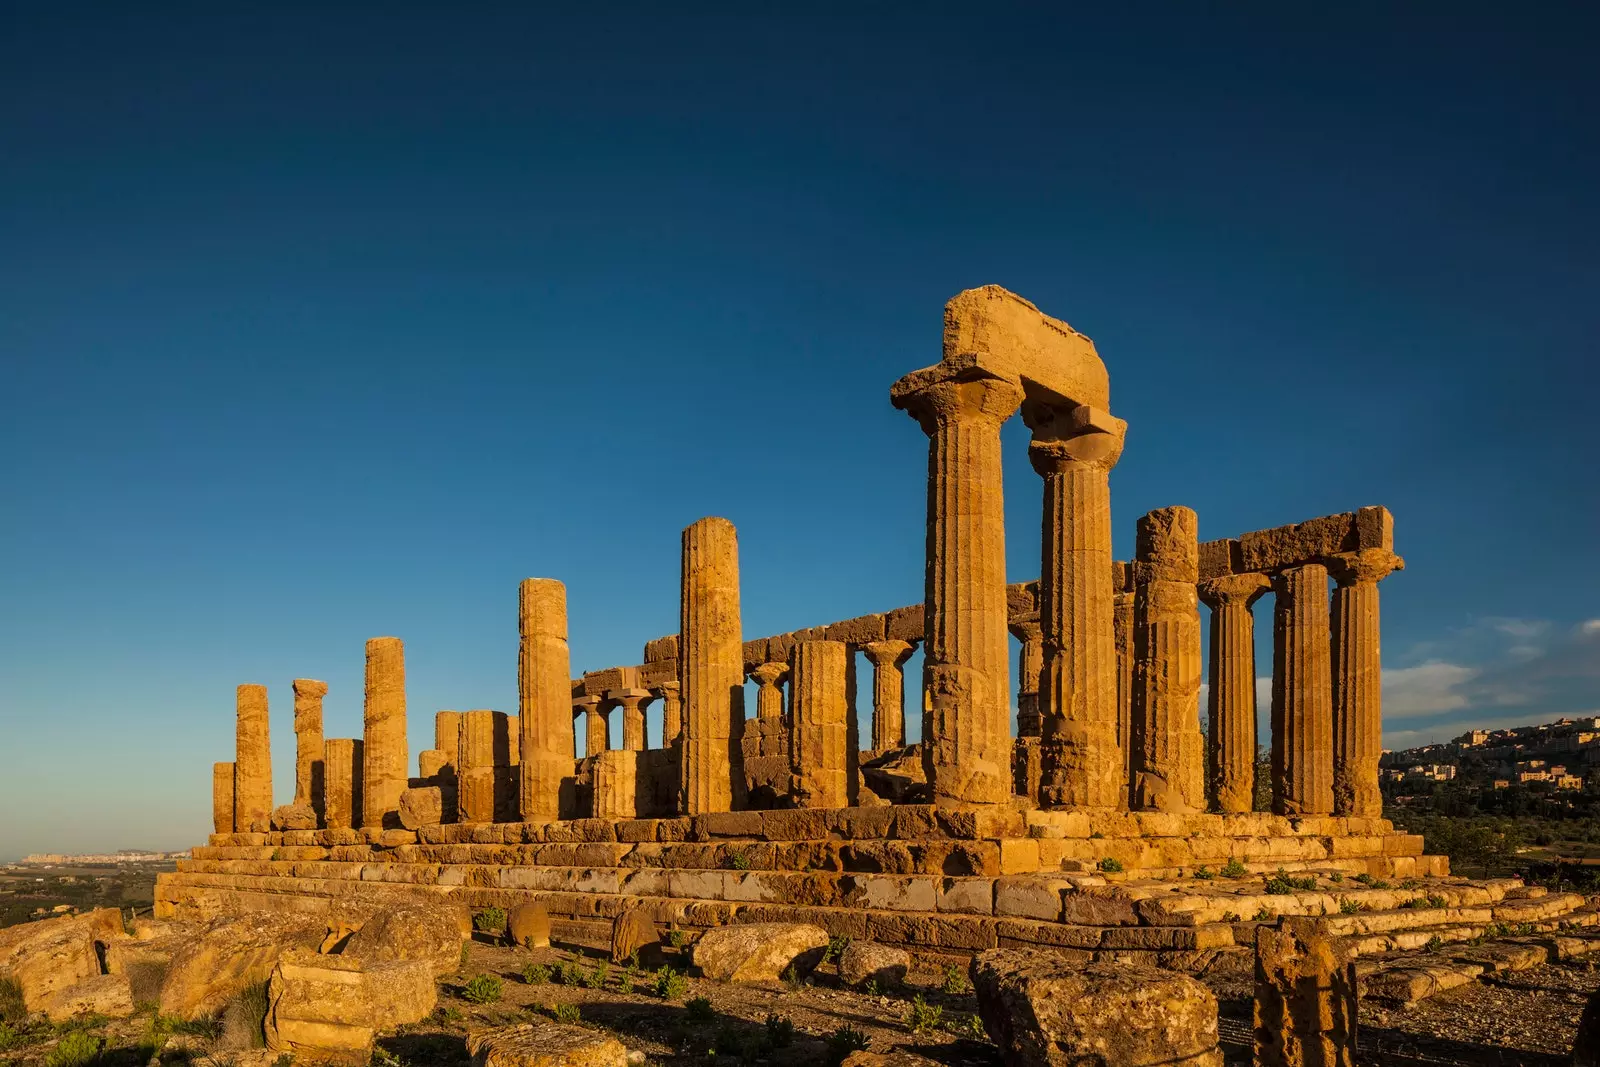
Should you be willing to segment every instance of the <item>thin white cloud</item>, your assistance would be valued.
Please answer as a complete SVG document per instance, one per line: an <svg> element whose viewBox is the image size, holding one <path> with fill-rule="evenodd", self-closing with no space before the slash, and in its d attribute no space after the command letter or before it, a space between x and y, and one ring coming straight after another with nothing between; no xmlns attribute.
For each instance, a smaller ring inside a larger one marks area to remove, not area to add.
<svg viewBox="0 0 1600 1067"><path fill-rule="evenodd" d="M1471 701L1461 688L1478 676L1478 669L1435 659L1412 667L1382 670L1382 681L1384 715L1396 718L1436 714L1468 707Z"/></svg>
<svg viewBox="0 0 1600 1067"><path fill-rule="evenodd" d="M1578 630L1582 636L1587 637L1600 636L1600 618L1593 618L1585 621L1579 625Z"/></svg>

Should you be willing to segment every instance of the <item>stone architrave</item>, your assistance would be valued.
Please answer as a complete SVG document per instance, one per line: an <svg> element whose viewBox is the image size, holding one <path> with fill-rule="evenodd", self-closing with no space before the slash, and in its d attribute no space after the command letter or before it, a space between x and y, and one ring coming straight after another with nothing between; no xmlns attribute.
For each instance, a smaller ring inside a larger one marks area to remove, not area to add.
<svg viewBox="0 0 1600 1067"><path fill-rule="evenodd" d="M330 829L358 828L362 825L364 757L362 741L358 739L337 738L324 740L324 796L325 802L324 823Z"/></svg>
<svg viewBox="0 0 1600 1067"><path fill-rule="evenodd" d="M662 748L670 748L680 742L682 737L682 708L679 682L669 681L654 687L653 691L662 701L663 711Z"/></svg>
<svg viewBox="0 0 1600 1067"><path fill-rule="evenodd" d="M572 774L575 741L571 713L566 589L560 580L530 577L522 582L519 591L519 628L521 636L518 659L520 779L520 811L523 822L558 818L562 779Z"/></svg>
<svg viewBox="0 0 1600 1067"><path fill-rule="evenodd" d="M1021 644L1019 656L1019 677L1017 699L1017 734L1019 738L1040 737L1043 729L1039 697L1039 689L1043 666L1043 646L1042 629L1036 616L1013 621L1009 625L1010 632Z"/></svg>
<svg viewBox="0 0 1600 1067"><path fill-rule="evenodd" d="M861 648L872 664L874 681L871 749L878 752L905 746L904 692L903 667L914 651L914 644L901 640L885 640L866 643Z"/></svg>
<svg viewBox="0 0 1600 1067"><path fill-rule="evenodd" d="M460 711L442 710L435 714L435 734L434 749L445 754L445 763L453 769L457 760L457 746L459 741L460 721Z"/></svg>
<svg viewBox="0 0 1600 1067"><path fill-rule="evenodd" d="M851 750L847 719L854 712L847 700L849 650L842 642L806 640L794 646L790 743L791 776L790 799L799 807L826 808L846 807L854 804L855 754Z"/></svg>
<svg viewBox="0 0 1600 1067"><path fill-rule="evenodd" d="M363 748L364 760L362 825L369 828L398 827L399 796L408 786L409 753L406 730L405 674L403 644L397 637L378 637L367 641Z"/></svg>
<svg viewBox="0 0 1600 1067"><path fill-rule="evenodd" d="M323 698L329 688L325 682L308 679L297 679L293 681L294 703L294 719L296 738L296 783L294 804L309 806L320 822L324 813L323 784L324 773L323 760L324 739L323 732Z"/></svg>
<svg viewBox="0 0 1600 1067"><path fill-rule="evenodd" d="M647 749L646 706L652 697L648 690L628 688L608 691L607 698L622 709L622 750L638 752Z"/></svg>
<svg viewBox="0 0 1600 1067"><path fill-rule="evenodd" d="M1321 923L1310 919L1282 918L1276 928L1264 925L1257 927L1255 947L1254 1063L1259 1067L1355 1067L1357 1046L1358 989L1353 950L1328 934Z"/></svg>
<svg viewBox="0 0 1600 1067"><path fill-rule="evenodd" d="M602 701L600 697L583 697L571 702L575 712L584 714L585 758L597 756L609 748L609 736L608 725L601 709Z"/></svg>
<svg viewBox="0 0 1600 1067"><path fill-rule="evenodd" d="M1198 565L1197 520L1194 511L1184 506L1153 510L1138 521L1135 606L1135 667L1132 735L1135 752L1134 804L1140 809L1173 812L1204 811L1206 803L1198 708L1201 673L1201 645L1197 595Z"/></svg>
<svg viewBox="0 0 1600 1067"><path fill-rule="evenodd" d="M753 735L757 743L757 755L763 756L782 755L784 750L783 741L784 696L781 682L789 673L788 662L775 661L762 664L748 672L749 678L757 683L757 716ZM752 728L747 728L746 741L750 741Z"/></svg>
<svg viewBox="0 0 1600 1067"><path fill-rule="evenodd" d="M1007 804L1012 794L1010 716L1009 649L1000 427L1020 406L1024 392L1017 382L940 367L939 373L917 372L898 381L891 392L892 402L915 417L929 439L924 681L931 705L922 742L924 768L935 804Z"/></svg>
<svg viewBox="0 0 1600 1067"><path fill-rule="evenodd" d="M1028 402L1022 412L1033 433L1029 459L1045 483L1039 592L1043 660L1038 702L1041 715L1042 803L1060 806L1121 807L1126 796L1118 734L1109 473L1119 459L1125 439L1126 422L1085 404L1068 409Z"/></svg>
<svg viewBox="0 0 1600 1067"><path fill-rule="evenodd" d="M1270 589L1270 579L1258 572L1224 576L1200 583L1199 596L1212 610L1210 633L1207 762L1216 810L1227 813L1253 811L1256 740L1256 685L1253 604Z"/></svg>
<svg viewBox="0 0 1600 1067"><path fill-rule="evenodd" d="M457 811L460 822L494 822L496 813L496 786L495 735L497 724L497 713L491 710L473 710L462 713L457 753Z"/></svg>
<svg viewBox="0 0 1600 1067"><path fill-rule="evenodd" d="M1382 799L1379 786L1379 760L1382 750L1380 621L1377 583L1405 565L1400 557L1382 549L1369 549L1330 558L1326 563L1336 583L1331 610L1331 651L1333 678L1333 814L1343 816L1376 818L1382 816Z"/></svg>
<svg viewBox="0 0 1600 1067"><path fill-rule="evenodd" d="M267 688L263 685L246 684L236 687L236 755L234 777L234 831L239 832L268 832L271 828L272 790Z"/></svg>
<svg viewBox="0 0 1600 1067"><path fill-rule="evenodd" d="M683 714L682 755L680 762L680 813L689 815L732 810L743 800L744 779L742 747L744 670L741 625L737 533L731 521L709 516L689 525L682 534L682 550L678 679L682 689Z"/></svg>
<svg viewBox="0 0 1600 1067"><path fill-rule="evenodd" d="M1274 577L1274 660L1271 715L1272 735L1273 813L1280 815L1321 815L1333 812L1333 751L1331 645L1327 568L1318 562L1285 569Z"/></svg>
<svg viewBox="0 0 1600 1067"><path fill-rule="evenodd" d="M234 832L235 819L234 810L234 784L235 764L231 762L218 762L213 765L213 822L214 832L218 834L230 834Z"/></svg>

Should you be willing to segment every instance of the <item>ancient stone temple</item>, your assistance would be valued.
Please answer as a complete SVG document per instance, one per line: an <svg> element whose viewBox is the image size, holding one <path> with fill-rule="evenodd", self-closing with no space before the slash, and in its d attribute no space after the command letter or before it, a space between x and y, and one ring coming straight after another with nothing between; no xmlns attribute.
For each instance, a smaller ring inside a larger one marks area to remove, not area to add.
<svg viewBox="0 0 1600 1067"><path fill-rule="evenodd" d="M892 384L888 397L928 438L926 557L904 565L925 575L923 602L838 621L799 619L794 630L760 637L742 629L737 531L725 518L703 518L681 532L680 632L644 642L640 661L570 677L566 589L557 578L528 578L506 599L507 632L516 603L516 707L438 712L432 746L409 761L404 649L392 636L368 641L363 737L323 738L321 682L295 681L296 802L284 809L316 826L285 825L272 805L266 686L239 687L236 753L214 768L214 835L156 889L160 911L204 916L253 907L359 913L395 899L448 897L477 908L542 902L557 923L599 926L639 904L658 922L696 928L769 920L811 921L834 934L954 955L1007 946L1186 967L1217 953L1250 953L1251 922L1203 891L1224 870L1235 892L1278 868L1401 879L1447 875L1447 863L1381 818L1377 761L1381 728L1378 583L1398 568L1390 512L1375 506L1205 541L1204 507L1173 506L1121 520L1137 534L1133 560L1113 559L1111 481L1131 427L1113 414L1108 371L1090 339L1003 288L962 292L945 307L942 358ZM1019 412L1031 435L1027 459L1040 478L1040 522L1011 536L1039 536L1037 581L1007 582L1001 426ZM1272 663L1256 664L1255 606L1270 597ZM1256 745L1271 750L1270 810L1256 810ZM1255 678L1272 674L1271 730L1258 739ZM1251 898L1261 921L1291 897Z"/></svg>

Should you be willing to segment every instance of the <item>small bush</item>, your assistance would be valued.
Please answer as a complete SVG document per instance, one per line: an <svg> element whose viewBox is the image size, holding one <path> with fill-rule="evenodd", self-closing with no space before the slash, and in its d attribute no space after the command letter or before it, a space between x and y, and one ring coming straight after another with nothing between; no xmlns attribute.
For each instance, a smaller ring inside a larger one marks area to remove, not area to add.
<svg viewBox="0 0 1600 1067"><path fill-rule="evenodd" d="M1248 870L1238 857L1230 858L1222 868L1220 873L1222 877L1234 879L1246 877Z"/></svg>
<svg viewBox="0 0 1600 1067"><path fill-rule="evenodd" d="M1231 911L1225 911L1222 917L1222 921L1232 923L1236 923L1241 921L1241 917L1238 913Z"/></svg>
<svg viewBox="0 0 1600 1067"><path fill-rule="evenodd" d="M715 1012L712 1003L707 997L697 996L687 1001L685 1006L687 1017L691 1022L700 1023L705 1023L714 1018Z"/></svg>
<svg viewBox="0 0 1600 1067"><path fill-rule="evenodd" d="M1370 883L1370 887L1375 889L1384 890L1390 889L1391 887L1390 883L1386 880L1378 879Z"/></svg>
<svg viewBox="0 0 1600 1067"><path fill-rule="evenodd" d="M548 983L552 976L552 969L549 965L530 963L525 965L521 973L522 980L527 984L534 985Z"/></svg>
<svg viewBox="0 0 1600 1067"><path fill-rule="evenodd" d="M926 1002L922 995L918 994L914 999L905 1018L906 1025L917 1035L925 1034L939 1029L943 1023L943 1008Z"/></svg>
<svg viewBox="0 0 1600 1067"><path fill-rule="evenodd" d="M600 963L585 974L582 982L589 989L603 989L609 980L610 974L610 963Z"/></svg>
<svg viewBox="0 0 1600 1067"><path fill-rule="evenodd" d="M461 1010L453 1005L442 1005L436 1008L434 1015L439 1022L446 1025L458 1022L463 1018Z"/></svg>
<svg viewBox="0 0 1600 1067"><path fill-rule="evenodd" d="M1215 876L1208 866L1202 865L1194 871L1192 877L1197 880L1212 880Z"/></svg>
<svg viewBox="0 0 1600 1067"><path fill-rule="evenodd" d="M499 1001L503 994L503 981L497 974L480 973L467 982L461 992L461 998L476 1004L486 1004Z"/></svg>
<svg viewBox="0 0 1600 1067"><path fill-rule="evenodd" d="M15 1026L8 1022L0 1021L0 1053L24 1047L36 1040L25 1027Z"/></svg>
<svg viewBox="0 0 1600 1067"><path fill-rule="evenodd" d="M1264 891L1269 895L1284 895L1299 891L1313 891L1317 889L1317 881L1315 876L1294 877L1288 874L1281 866L1274 877L1265 880Z"/></svg>
<svg viewBox="0 0 1600 1067"><path fill-rule="evenodd" d="M792 1044L795 1034L795 1027L792 1021L786 1016L774 1014L769 1014L765 1021L765 1029L768 1042L772 1048L783 1048Z"/></svg>
<svg viewBox="0 0 1600 1067"><path fill-rule="evenodd" d="M623 972L618 981L618 991L624 994L633 994L636 982L636 972L631 969Z"/></svg>
<svg viewBox="0 0 1600 1067"><path fill-rule="evenodd" d="M224 1012L224 1029L249 1043L244 1047L257 1049L266 1047L265 1020L269 1010L268 982L262 981L246 987L231 1000Z"/></svg>
<svg viewBox="0 0 1600 1067"><path fill-rule="evenodd" d="M1122 862L1114 857L1104 857L1099 862L1097 866L1100 871L1108 873L1122 872L1124 869Z"/></svg>
<svg viewBox="0 0 1600 1067"><path fill-rule="evenodd" d="M822 958L823 962L838 961L853 940L847 936L832 936Z"/></svg>
<svg viewBox="0 0 1600 1067"><path fill-rule="evenodd" d="M878 982L875 978L867 980L862 987L863 993L870 996L876 996L880 995L882 991Z"/></svg>
<svg viewBox="0 0 1600 1067"><path fill-rule="evenodd" d="M1327 875L1328 880L1336 884L1342 883L1344 876L1342 872L1334 871Z"/></svg>
<svg viewBox="0 0 1600 1067"><path fill-rule="evenodd" d="M825 1040L827 1050L830 1060L835 1063L840 1063L853 1052L866 1050L868 1043L866 1036L862 1031L848 1025L843 1025L828 1035Z"/></svg>
<svg viewBox="0 0 1600 1067"><path fill-rule="evenodd" d="M729 855L729 863L732 869L742 871L746 871L751 869L751 861L748 855L742 851L736 851Z"/></svg>
<svg viewBox="0 0 1600 1067"><path fill-rule="evenodd" d="M1254 916L1252 921L1261 922L1266 922L1271 921L1274 917L1273 913L1263 905L1258 910Z"/></svg>
<svg viewBox="0 0 1600 1067"><path fill-rule="evenodd" d="M1104 833L1099 831L1094 831L1089 835L1089 839L1093 840L1096 839L1104 839Z"/></svg>
<svg viewBox="0 0 1600 1067"><path fill-rule="evenodd" d="M689 983L686 976L664 964L656 973L654 983L654 990L657 996L667 1000L673 1000L680 999L687 992Z"/></svg>
<svg viewBox="0 0 1600 1067"><path fill-rule="evenodd" d="M945 969L941 988L944 993L951 994L966 994L970 989L966 975L959 965L952 964Z"/></svg>
<svg viewBox="0 0 1600 1067"><path fill-rule="evenodd" d="M1399 888L1406 890L1415 890L1421 886L1421 882L1415 878L1409 878L1402 880L1399 884Z"/></svg>
<svg viewBox="0 0 1600 1067"><path fill-rule="evenodd" d="M951 1032L974 1040L985 1041L989 1039L987 1030L980 1015L975 1013L967 1017L964 1024L950 1028Z"/></svg>
<svg viewBox="0 0 1600 1067"><path fill-rule="evenodd" d="M1443 908L1447 906L1447 902L1445 898L1439 895L1430 894L1425 898L1429 907L1434 908Z"/></svg>
<svg viewBox="0 0 1600 1067"><path fill-rule="evenodd" d="M1358 902L1350 898L1340 898L1339 905L1341 914L1356 914L1361 910Z"/></svg>
<svg viewBox="0 0 1600 1067"><path fill-rule="evenodd" d="M669 946L676 949L684 947L687 942L687 934L683 929L673 928L667 932L666 941Z"/></svg>
<svg viewBox="0 0 1600 1067"><path fill-rule="evenodd" d="M28 1013L25 1006L22 988L19 982L12 976L0 976L0 1021L19 1022L25 1019Z"/></svg>
<svg viewBox="0 0 1600 1067"><path fill-rule="evenodd" d="M374 1047L369 1058L369 1067L405 1067L403 1061L393 1052L380 1045Z"/></svg>
<svg viewBox="0 0 1600 1067"><path fill-rule="evenodd" d="M548 1004L545 1009L555 1021L570 1024L575 1024L581 1021L581 1009L578 1004L570 1003Z"/></svg>
<svg viewBox="0 0 1600 1067"><path fill-rule="evenodd" d="M562 962L559 968L559 980L561 984L572 986L582 985L586 976L586 971L576 959L570 959Z"/></svg>
<svg viewBox="0 0 1600 1067"><path fill-rule="evenodd" d="M507 916L505 911L498 907L489 907L475 914L473 918L474 929L482 933L502 934L506 927Z"/></svg>
<svg viewBox="0 0 1600 1067"><path fill-rule="evenodd" d="M1432 952L1438 950L1443 944L1442 938L1434 934L1426 944L1426 950Z"/></svg>
<svg viewBox="0 0 1600 1067"><path fill-rule="evenodd" d="M56 1047L47 1053L44 1060L45 1067L85 1067L94 1060L99 1053L101 1043L99 1038L84 1031L74 1031L63 1037Z"/></svg>

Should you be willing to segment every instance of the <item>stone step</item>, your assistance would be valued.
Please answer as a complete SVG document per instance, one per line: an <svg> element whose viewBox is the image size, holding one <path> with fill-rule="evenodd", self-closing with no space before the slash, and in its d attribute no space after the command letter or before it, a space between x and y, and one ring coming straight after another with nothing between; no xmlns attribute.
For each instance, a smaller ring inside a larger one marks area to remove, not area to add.
<svg viewBox="0 0 1600 1067"><path fill-rule="evenodd" d="M1408 1004L1466 984L1485 975L1522 970L1550 963L1600 954L1600 932L1586 936L1514 937L1466 945L1446 945L1426 952L1363 958L1356 962L1363 996L1398 1004Z"/></svg>

